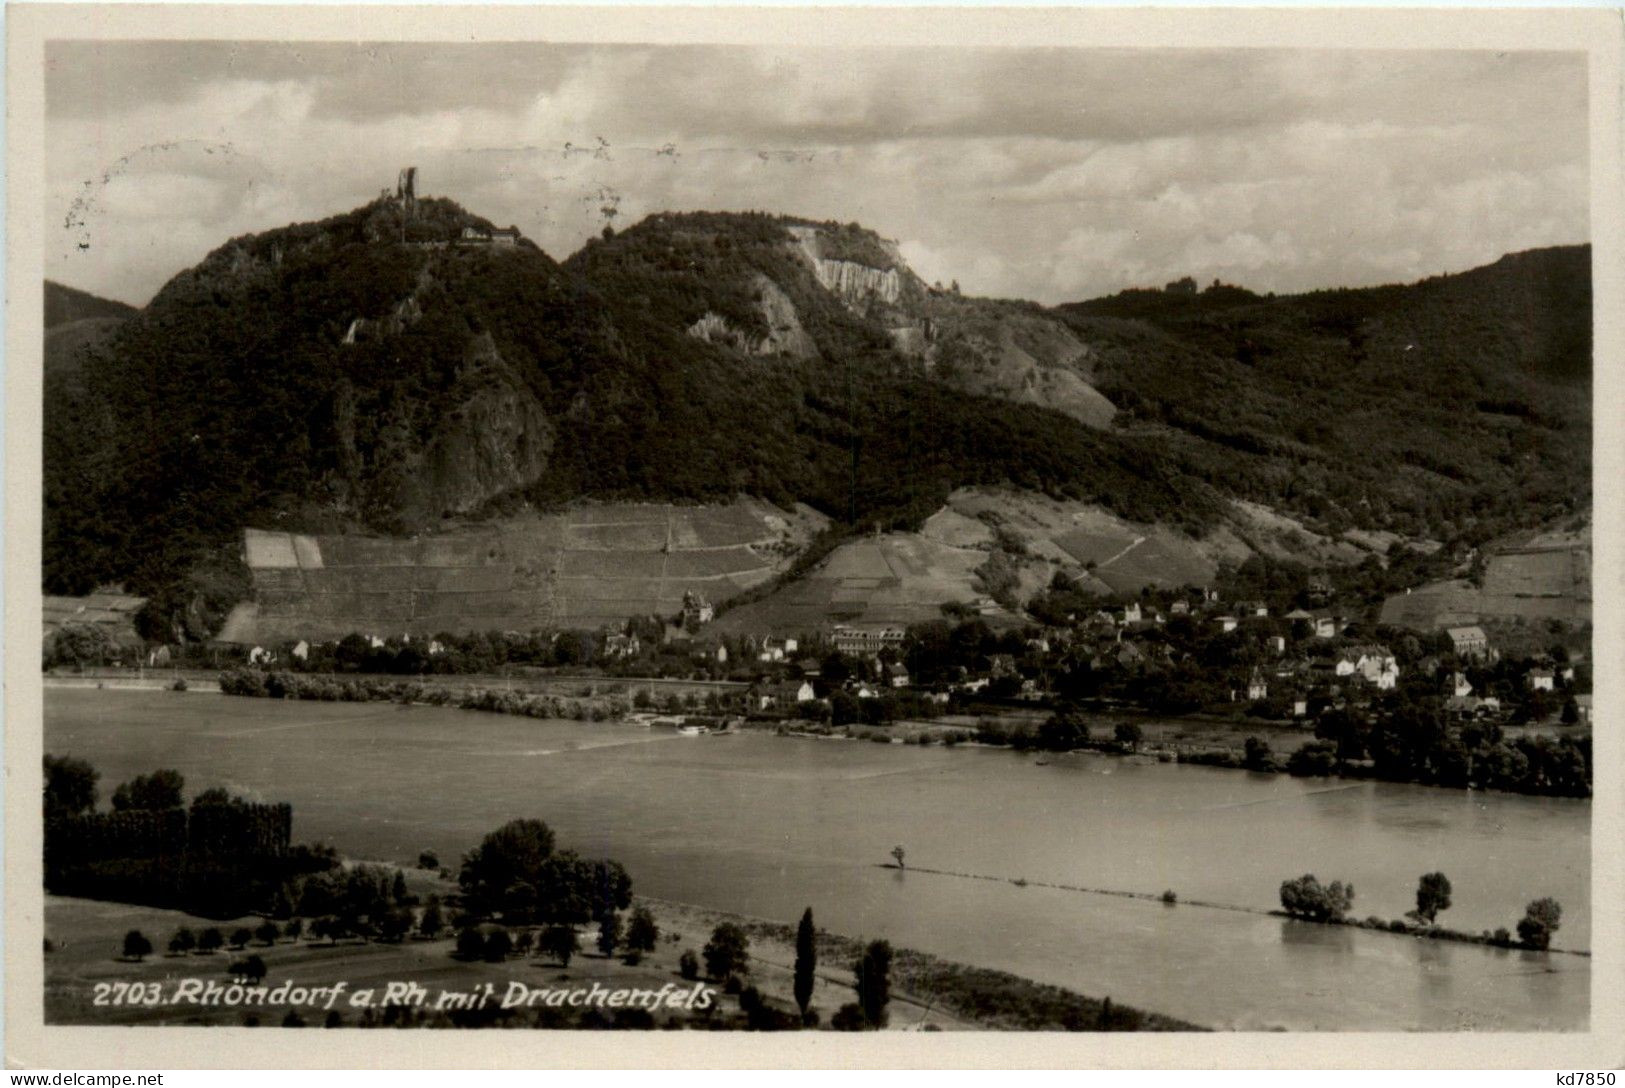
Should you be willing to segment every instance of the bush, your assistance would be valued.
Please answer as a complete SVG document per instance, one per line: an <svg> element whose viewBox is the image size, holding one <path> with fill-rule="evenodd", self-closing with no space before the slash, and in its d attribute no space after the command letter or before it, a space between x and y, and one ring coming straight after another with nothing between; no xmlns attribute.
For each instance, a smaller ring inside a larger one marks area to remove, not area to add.
<svg viewBox="0 0 1625 1088"><path fill-rule="evenodd" d="M1321 922L1341 921L1354 898L1354 888L1336 880L1324 888L1311 873L1297 879L1283 882L1280 889L1280 899L1283 909L1291 916Z"/></svg>
<svg viewBox="0 0 1625 1088"><path fill-rule="evenodd" d="M868 1026L867 1021L860 1006L856 1002L843 1004L831 1018L831 1026L835 1031L854 1032L862 1031Z"/></svg>
<svg viewBox="0 0 1625 1088"><path fill-rule="evenodd" d="M716 927L703 951L708 977L715 979L725 979L733 975L747 972L749 968L749 939L739 926L730 922L723 922Z"/></svg>
<svg viewBox="0 0 1625 1088"><path fill-rule="evenodd" d="M685 950L679 958L679 970L681 977L686 980L693 981L699 979L700 966L699 959L692 950Z"/></svg>
<svg viewBox="0 0 1625 1088"><path fill-rule="evenodd" d="M483 958L485 947L485 938L477 928L469 927L460 931L456 939L455 954L457 958L467 961L477 960Z"/></svg>
<svg viewBox="0 0 1625 1088"><path fill-rule="evenodd" d="M1548 897L1531 902L1526 909L1526 916L1517 924L1517 932L1522 943L1530 949L1543 950L1549 948L1551 936L1559 927L1562 909L1557 901Z"/></svg>
<svg viewBox="0 0 1625 1088"><path fill-rule="evenodd" d="M1160 897L1161 902L1168 906L1176 905L1178 901L1177 895L1171 888L1164 891Z"/></svg>

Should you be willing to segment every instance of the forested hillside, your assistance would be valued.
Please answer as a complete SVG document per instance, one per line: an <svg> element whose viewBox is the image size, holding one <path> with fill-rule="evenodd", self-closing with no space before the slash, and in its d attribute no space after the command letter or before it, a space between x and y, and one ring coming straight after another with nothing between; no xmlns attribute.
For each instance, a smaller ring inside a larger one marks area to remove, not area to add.
<svg viewBox="0 0 1625 1088"><path fill-rule="evenodd" d="M1228 286L1130 292L1057 310L1095 350L1101 388L1124 412L1118 423L1131 432L1160 435L1174 461L1226 490L1310 517L1332 529L1359 525L1439 538L1463 535L1480 541L1517 524L1531 524L1585 505L1590 494L1591 306L1589 246L1513 254L1488 267L1410 285L1265 298Z"/></svg>
<svg viewBox="0 0 1625 1088"><path fill-rule="evenodd" d="M532 245L458 244L463 229L492 226L448 201L420 200L405 221L396 201L382 199L346 215L233 240L175 279L48 390L45 426L45 583L52 592L78 593L110 580L154 598L154 633L206 631L243 586L235 541L243 526L417 532L446 522L586 496L701 499L746 492L782 502L800 499L852 524L905 524L924 519L956 485L996 482L1100 502L1128 517L1201 527L1217 509L1206 487L1170 471L1138 443L1091 429L1061 413L967 393L934 381L836 303L806 308L819 352L768 360L698 338L664 319L658 279L640 286L559 266Z"/></svg>

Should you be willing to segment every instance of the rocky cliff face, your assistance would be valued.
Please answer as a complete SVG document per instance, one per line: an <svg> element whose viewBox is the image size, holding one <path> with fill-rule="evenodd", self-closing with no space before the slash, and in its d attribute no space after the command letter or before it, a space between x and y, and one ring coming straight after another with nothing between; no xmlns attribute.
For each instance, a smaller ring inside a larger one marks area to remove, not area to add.
<svg viewBox="0 0 1625 1088"><path fill-rule="evenodd" d="M545 470L554 440L554 430L544 408L498 351L488 333L481 333L470 342L452 392L453 409L442 417L420 460L420 469L405 503L429 517L445 513L461 514L476 510L493 497L529 483Z"/></svg>
<svg viewBox="0 0 1625 1088"><path fill-rule="evenodd" d="M758 356L786 355L796 358L812 358L818 355L817 343L803 328L793 300L769 278L758 272L753 278L761 320L766 330L764 334L754 335L733 325L723 316L708 310L686 330L689 335L703 341Z"/></svg>

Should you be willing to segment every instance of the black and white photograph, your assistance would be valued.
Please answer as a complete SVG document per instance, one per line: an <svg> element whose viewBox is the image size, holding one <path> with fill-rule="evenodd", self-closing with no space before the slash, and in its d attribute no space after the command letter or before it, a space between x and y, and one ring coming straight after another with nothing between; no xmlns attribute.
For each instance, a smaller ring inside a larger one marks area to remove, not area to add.
<svg viewBox="0 0 1625 1088"><path fill-rule="evenodd" d="M1593 585L1596 319L1602 288L1595 126L1599 53L1569 46L1196 40L1053 32L1005 42L811 31L804 37L661 34L647 14L620 40L550 31L424 35L379 6L334 35L247 33L38 32L38 186L11 210L38 252L10 262L9 304L41 322L11 355L11 420L37 419L35 476L12 459L7 496L37 513L8 527L9 668L35 702L8 708L8 804L38 831L6 880L30 882L29 970L8 980L46 1029L333 1028L315 1046L378 1029L518 1029L575 1032L707 1032L718 1059L745 1033L779 1032L835 1056L875 1035L1045 1033L1380 1033L1590 1039L1621 964L1592 930L1618 924L1618 867L1594 870L1594 802L1618 819L1619 747L1609 712Z"/></svg>

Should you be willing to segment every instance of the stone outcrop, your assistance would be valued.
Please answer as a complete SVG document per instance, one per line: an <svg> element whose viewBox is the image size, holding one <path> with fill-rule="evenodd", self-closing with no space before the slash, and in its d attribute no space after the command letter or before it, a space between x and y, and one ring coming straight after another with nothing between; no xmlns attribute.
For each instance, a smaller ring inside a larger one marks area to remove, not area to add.
<svg viewBox="0 0 1625 1088"><path fill-rule="evenodd" d="M545 470L554 443L554 430L541 403L498 352L487 332L471 340L451 394L457 407L443 416L422 457L413 505L429 516L444 512L465 513L476 509L493 496L531 482Z"/></svg>
<svg viewBox="0 0 1625 1088"><path fill-rule="evenodd" d="M756 273L753 280L757 293L757 304L767 330L764 335L754 336L734 326L724 316L708 310L686 330L689 335L713 344L731 347L744 353L758 356L787 355L797 358L811 358L818 354L815 342L802 326L793 302L777 284L761 273Z"/></svg>

